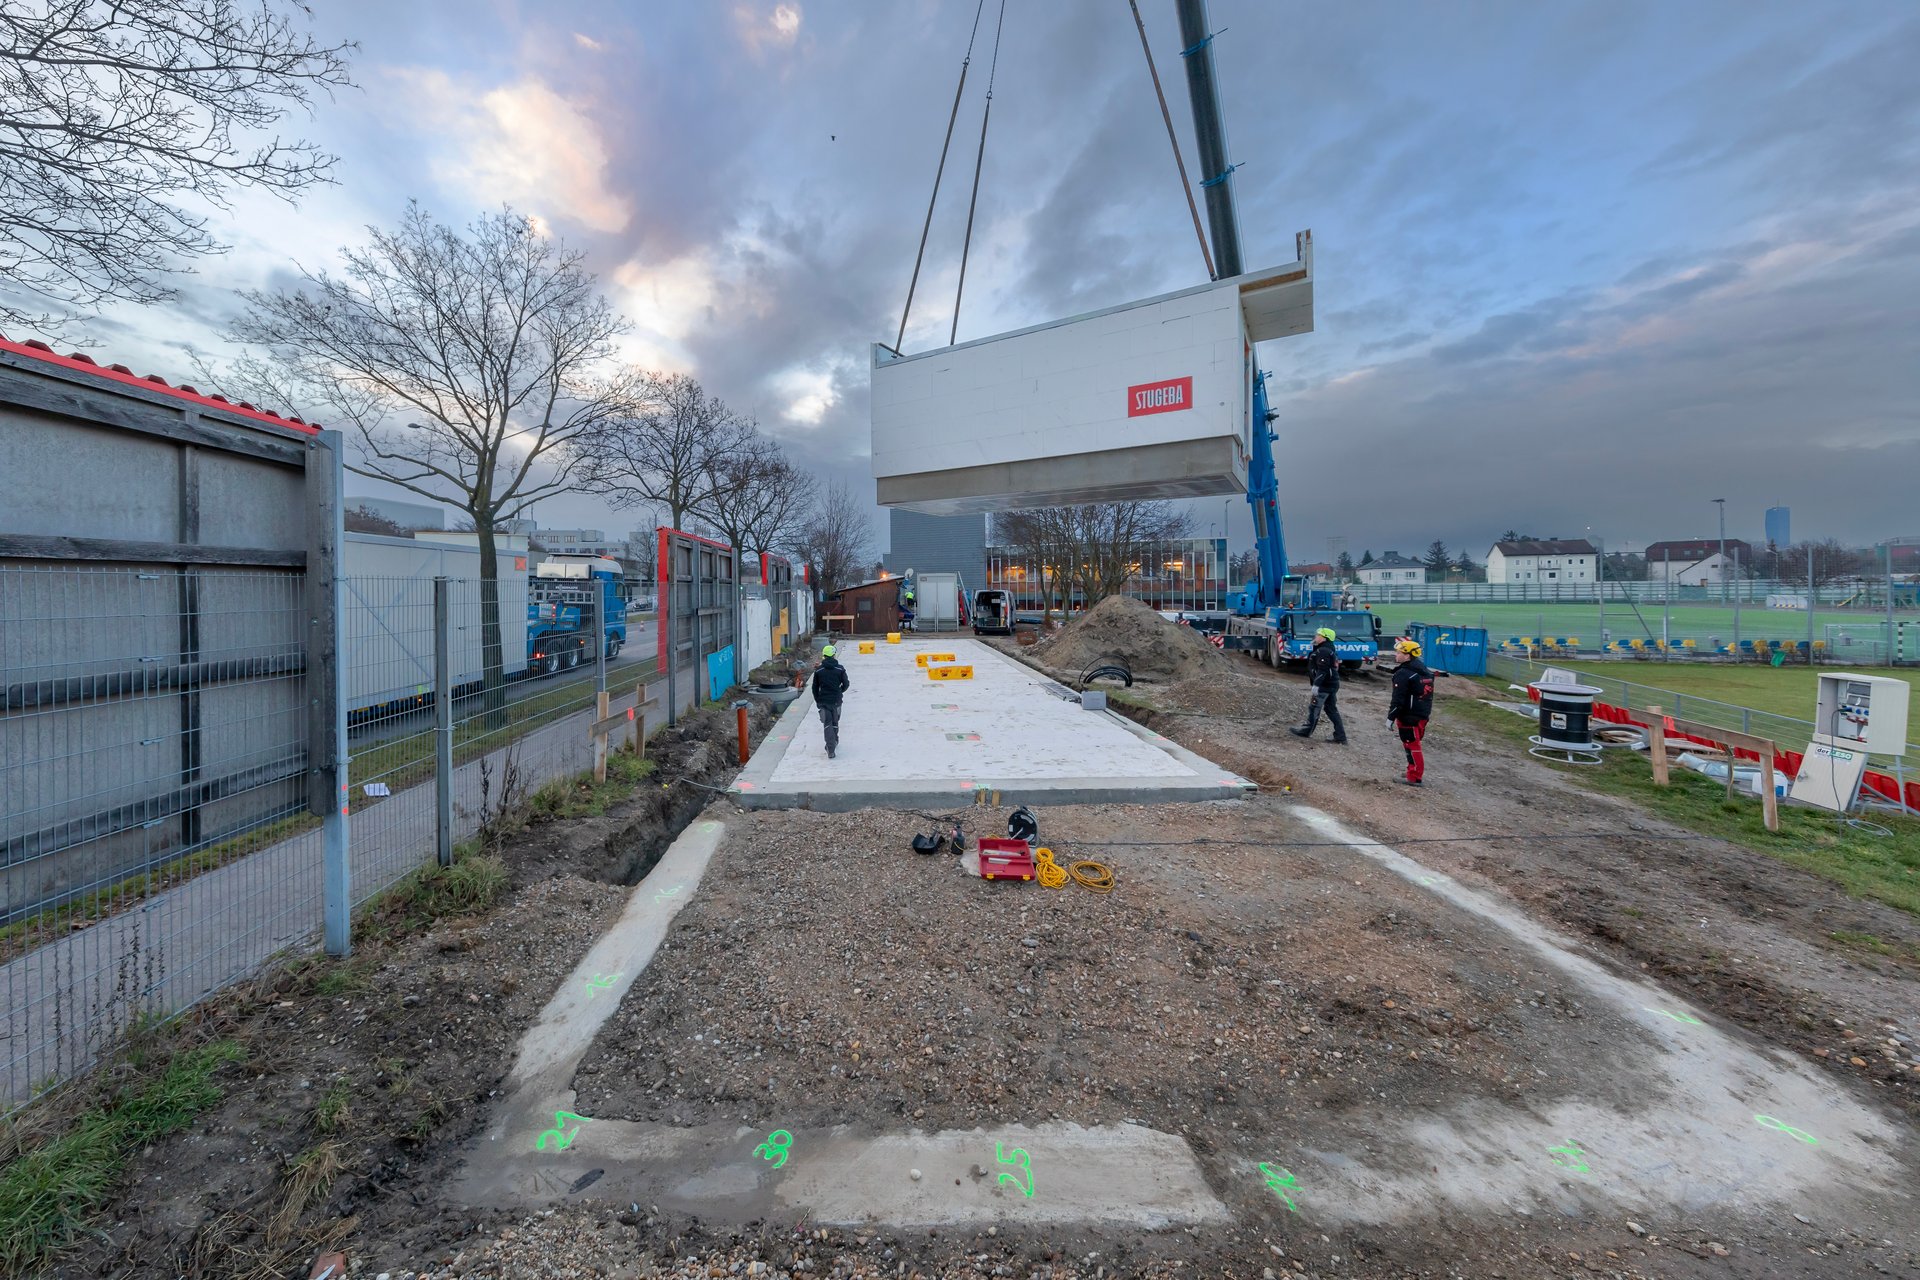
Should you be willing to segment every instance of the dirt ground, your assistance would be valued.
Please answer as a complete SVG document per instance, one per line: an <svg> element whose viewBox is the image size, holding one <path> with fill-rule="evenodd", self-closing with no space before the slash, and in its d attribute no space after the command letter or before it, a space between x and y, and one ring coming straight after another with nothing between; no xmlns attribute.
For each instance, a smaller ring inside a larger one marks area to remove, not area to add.
<svg viewBox="0 0 1920 1280"><path fill-rule="evenodd" d="M906 843L931 815L741 812L715 802L728 838L653 962L600 1033L574 1082L585 1114L688 1125L746 1117L795 1129L841 1124L876 1132L1060 1119L1089 1125L1133 1121L1185 1136L1234 1225L1158 1232L846 1231L790 1222L709 1223L636 1205L593 1203L514 1215L465 1210L440 1194L512 1060L514 1043L677 828L712 797L684 783L645 793L601 818L533 827L506 849L515 889L495 911L368 951L346 989L318 989L329 967L275 975L208 1008L204 1025L250 1046L223 1109L141 1157L102 1234L53 1275L301 1276L319 1245L342 1243L361 1277L685 1276L1810 1277L1920 1274L1911 1225L1670 1214L1638 1221L1518 1214L1323 1231L1286 1212L1240 1172L1284 1131L1371 1155L1375 1116L1480 1101L1545 1108L1576 1090L1625 1103L1645 1035L1487 927L1342 847L1271 847L1295 802L1310 802L1467 884L1508 898L1618 970L1655 978L1907 1118L1920 1114L1920 1076L1901 1064L1920 1036L1915 966L1851 955L1829 936L1849 929L1911 944L1917 922L1739 847L1683 834L1623 802L1585 792L1449 710L1468 682L1440 681L1425 791L1396 785L1403 758L1384 723L1386 679L1361 677L1342 688L1352 745L1286 736L1306 696L1300 677L1225 657L1211 675L1142 688L1159 705L1130 712L1184 745L1262 784L1258 797L1206 805L1065 807L1041 812L1042 836L1066 857L1097 856L1117 872L1112 895L972 881L949 855L915 856ZM721 785L727 752L696 740L674 748L663 773ZM275 1223L319 1149L337 1173ZM320 1096L349 1080L349 1118L323 1133ZM959 810L972 837L1002 831L1005 811ZM1459 840L1463 836L1608 832L1593 839Z"/></svg>
<svg viewBox="0 0 1920 1280"><path fill-rule="evenodd" d="M1197 631L1172 625L1145 604L1124 596L1111 596L1055 634L1043 637L1031 650L1032 657L1060 672L1064 679L1072 679L1104 660L1120 659L1136 677L1176 681L1226 670L1229 660Z"/></svg>

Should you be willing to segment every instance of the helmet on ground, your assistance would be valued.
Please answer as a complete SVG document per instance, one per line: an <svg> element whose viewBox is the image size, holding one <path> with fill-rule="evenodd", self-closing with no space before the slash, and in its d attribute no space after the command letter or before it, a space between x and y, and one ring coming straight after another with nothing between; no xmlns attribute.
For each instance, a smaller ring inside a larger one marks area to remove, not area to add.
<svg viewBox="0 0 1920 1280"><path fill-rule="evenodd" d="M1422 646L1411 638L1403 637L1395 642L1395 651L1415 657L1421 656Z"/></svg>
<svg viewBox="0 0 1920 1280"><path fill-rule="evenodd" d="M822 647L821 653L823 658L830 658L835 656L836 652L836 647L830 643Z"/></svg>
<svg viewBox="0 0 1920 1280"><path fill-rule="evenodd" d="M1324 638L1331 641L1337 639L1337 633L1333 628L1327 627L1322 627L1317 629L1316 636L1320 638Z"/></svg>

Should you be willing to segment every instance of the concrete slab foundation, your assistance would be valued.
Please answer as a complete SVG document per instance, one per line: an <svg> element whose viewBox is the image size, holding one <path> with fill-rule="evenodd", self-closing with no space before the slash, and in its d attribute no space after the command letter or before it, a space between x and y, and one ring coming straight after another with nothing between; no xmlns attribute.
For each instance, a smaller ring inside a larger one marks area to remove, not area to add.
<svg viewBox="0 0 1920 1280"><path fill-rule="evenodd" d="M843 709L837 758L826 758L822 726L810 692L792 703L731 788L731 797L747 808L807 808L826 811L966 805L979 790L999 791L1004 802L1050 803L1177 802L1239 797L1255 785L1110 711L1091 711L1061 697L1052 682L975 639L916 636L862 655L851 642L839 647L852 684ZM971 679L930 679L929 667L971 666ZM955 659L919 666L917 656L952 653Z"/></svg>

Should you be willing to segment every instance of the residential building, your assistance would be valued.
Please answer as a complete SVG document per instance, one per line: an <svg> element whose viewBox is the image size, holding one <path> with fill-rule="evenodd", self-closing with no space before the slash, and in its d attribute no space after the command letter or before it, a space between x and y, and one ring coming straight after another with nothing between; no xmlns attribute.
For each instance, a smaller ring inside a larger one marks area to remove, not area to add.
<svg viewBox="0 0 1920 1280"><path fill-rule="evenodd" d="M1598 582L1598 552L1586 539L1501 541L1494 544L1487 555L1487 583L1582 585Z"/></svg>
<svg viewBox="0 0 1920 1280"><path fill-rule="evenodd" d="M1332 564L1321 562L1288 565L1288 572L1305 580L1311 584L1319 584L1333 580L1335 569Z"/></svg>
<svg viewBox="0 0 1920 1280"><path fill-rule="evenodd" d="M1718 538L1656 541L1648 545L1645 553L1648 580L1683 586L1717 586L1734 580L1738 565L1752 563L1753 549L1743 540L1727 539L1724 560Z"/></svg>
<svg viewBox="0 0 1920 1280"><path fill-rule="evenodd" d="M1356 576L1366 586L1390 586L1423 585L1427 582L1427 567L1423 562L1402 556L1396 551L1388 551L1386 554L1357 569Z"/></svg>

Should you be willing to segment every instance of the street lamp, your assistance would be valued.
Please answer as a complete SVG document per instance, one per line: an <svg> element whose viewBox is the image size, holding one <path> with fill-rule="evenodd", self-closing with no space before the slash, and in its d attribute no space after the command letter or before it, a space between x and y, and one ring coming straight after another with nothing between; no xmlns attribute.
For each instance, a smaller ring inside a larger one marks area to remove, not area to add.
<svg viewBox="0 0 1920 1280"><path fill-rule="evenodd" d="M1725 497L1711 499L1718 506L1720 574L1722 590L1722 603L1725 604L1727 597L1727 570L1725 524Z"/></svg>

